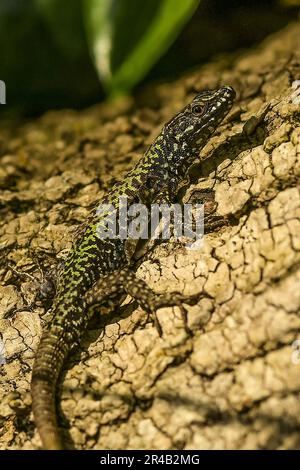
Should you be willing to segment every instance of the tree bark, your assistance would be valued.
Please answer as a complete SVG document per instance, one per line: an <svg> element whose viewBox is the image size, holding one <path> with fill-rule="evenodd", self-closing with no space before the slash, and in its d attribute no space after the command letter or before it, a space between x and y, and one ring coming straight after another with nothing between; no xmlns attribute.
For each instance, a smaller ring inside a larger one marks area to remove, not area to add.
<svg viewBox="0 0 300 470"><path fill-rule="evenodd" d="M214 199L214 215L223 217L227 223L206 234L200 250L187 250L182 243L166 243L156 246L138 267L138 273L156 292L179 291L187 295L199 294L199 303L187 307L191 337L185 330L178 308L163 308L157 312L164 334L160 338L154 326L143 310L131 304L116 310L113 315L96 318L82 341L82 348L68 360L58 389L60 423L64 429L64 440L70 448L91 449L299 449L300 401L300 269L300 107L294 82L300 78L300 23L294 23L267 39L257 48L237 56L223 56L174 82L150 87L137 97L115 104L104 104L82 111L56 111L17 127L3 126L0 135L0 206L2 215L0 223L1 291L2 379L0 405L1 449L39 449L40 442L33 424L29 388L33 358L43 326L48 320L45 308L35 301L37 278L69 249L75 228L87 216L89 207L132 167L165 122L199 90L230 84L237 90L238 98L233 110L202 152L198 164L192 168L184 201L210 194Z"/></svg>

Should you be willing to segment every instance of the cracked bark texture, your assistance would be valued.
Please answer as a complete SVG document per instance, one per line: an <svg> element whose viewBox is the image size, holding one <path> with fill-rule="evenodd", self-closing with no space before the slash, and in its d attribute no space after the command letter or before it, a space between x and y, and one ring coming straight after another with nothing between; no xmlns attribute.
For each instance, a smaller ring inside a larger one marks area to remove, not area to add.
<svg viewBox="0 0 300 470"><path fill-rule="evenodd" d="M0 419L1 449L36 449L41 445L32 420L29 386L33 359L43 325L49 320L45 308L34 299L42 272L64 257L71 244L74 230L85 218L91 205L135 163L164 123L199 90L229 83L238 91L238 100L231 113L201 154L201 161L190 170L190 185L182 198L186 202L196 195L214 191L216 215L227 217L227 225L206 235L201 249L192 251L179 244L167 243L155 247L136 271L157 292L174 291L205 296L194 306L187 307L192 338L186 334L178 308L163 308L157 312L164 331L161 338L143 310L131 304L116 310L113 315L96 317L82 341L81 349L69 358L58 388L60 422L68 448L89 449L300 449L300 360L292 342L300 338L300 207L299 188L300 166L300 106L292 102L292 82L300 78L300 23L294 23L269 38L254 50L218 59L174 82L150 87L134 99L111 105L103 104L80 112L70 111L50 112L34 121L14 127L3 124L0 135L1 219L0 223L1 283L0 325L2 341Z"/></svg>

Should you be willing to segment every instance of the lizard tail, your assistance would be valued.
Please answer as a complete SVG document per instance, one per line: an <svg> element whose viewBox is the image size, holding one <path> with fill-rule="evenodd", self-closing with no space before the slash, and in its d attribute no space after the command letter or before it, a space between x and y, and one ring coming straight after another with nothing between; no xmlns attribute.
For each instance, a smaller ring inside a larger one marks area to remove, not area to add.
<svg viewBox="0 0 300 470"><path fill-rule="evenodd" d="M44 450L61 450L63 447L57 423L56 413L55 394L57 381L64 361L70 349L61 329L59 333L52 330L47 330L42 336L37 352L33 369L31 385L32 395L32 405L34 418L43 446Z"/></svg>

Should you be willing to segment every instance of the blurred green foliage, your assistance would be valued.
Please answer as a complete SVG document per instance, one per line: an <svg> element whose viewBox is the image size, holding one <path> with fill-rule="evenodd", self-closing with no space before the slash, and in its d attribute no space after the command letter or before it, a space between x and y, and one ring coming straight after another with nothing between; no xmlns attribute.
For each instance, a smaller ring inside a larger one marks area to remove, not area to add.
<svg viewBox="0 0 300 470"><path fill-rule="evenodd" d="M99 79L106 94L112 97L129 93L143 78L154 64L173 42L198 5L199 0L64 0L0 0L0 45L1 49L0 76L7 84L8 102L18 102L21 106L28 105L32 97L45 103L45 98L50 104L63 98L65 105L72 104L72 97L77 94L77 105L87 96L87 89L94 91L97 85L96 74ZM31 104L33 108L40 106L37 102ZM68 86L65 78L69 77Z"/></svg>
<svg viewBox="0 0 300 470"><path fill-rule="evenodd" d="M57 12L51 16L50 10L46 11L46 5L36 0L0 0L0 79L5 80L7 92L7 106L0 109L15 114L32 114L44 109L63 106L80 106L88 104L87 97L101 93L97 76L89 56L88 49L85 39L85 32L81 12L81 0L67 0L57 5ZM56 24L60 23L60 34L56 33ZM68 25L72 17L72 28ZM71 16L67 13L68 7L72 7L69 12Z"/></svg>
<svg viewBox="0 0 300 470"><path fill-rule="evenodd" d="M35 0L35 4L47 23L56 43L69 58L75 58L83 52L84 41L82 37L81 16L83 15L86 36L94 65L102 84L109 95L115 96L128 93L145 75L158 58L164 53L179 33L185 23L194 12L200 0L86 0L66 2L62 5L61 0Z"/></svg>
<svg viewBox="0 0 300 470"><path fill-rule="evenodd" d="M179 33L186 22L194 12L200 0L83 0L85 22L88 40L93 59L100 78L107 92L112 95L124 94L129 91L142 79L152 66L171 44Z"/></svg>
<svg viewBox="0 0 300 470"><path fill-rule="evenodd" d="M6 83L7 106L0 106L0 112L22 115L32 115L48 109L65 107L82 108L99 101L106 96L114 97L131 92L133 88L147 80L167 80L179 75L187 69L204 63L214 55L234 51L257 44L265 37L298 17L300 7L284 5L290 2L299 4L296 0L200 0L131 0L0 0L0 79Z"/></svg>

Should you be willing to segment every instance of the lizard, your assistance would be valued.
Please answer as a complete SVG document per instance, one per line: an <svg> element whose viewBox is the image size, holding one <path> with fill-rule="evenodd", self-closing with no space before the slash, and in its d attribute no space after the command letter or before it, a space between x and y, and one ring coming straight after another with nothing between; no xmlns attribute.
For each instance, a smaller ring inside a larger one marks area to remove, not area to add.
<svg viewBox="0 0 300 470"><path fill-rule="evenodd" d="M57 276L56 291L51 308L52 318L43 332L34 360L31 383L32 405L34 420L44 449L57 450L64 448L58 425L56 409L56 388L62 368L71 351L75 349L90 320L95 313L95 306L101 313L101 306L119 306L122 295L129 294L141 307L155 316L155 311L162 306L182 306L183 296L177 293L155 294L144 281L136 277L132 264L134 245L129 239L99 237L99 226L101 227L109 214L93 210L81 233L77 238ZM127 175L121 183L116 183L101 202L118 211L120 197L127 197L129 205L136 202L145 204L162 203L171 203L175 198L179 185L186 178L189 168L199 157L199 153L232 107L235 97L235 90L229 86L222 86L217 89L198 93L183 109L164 125L160 133L132 170Z"/></svg>

